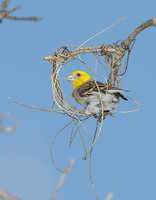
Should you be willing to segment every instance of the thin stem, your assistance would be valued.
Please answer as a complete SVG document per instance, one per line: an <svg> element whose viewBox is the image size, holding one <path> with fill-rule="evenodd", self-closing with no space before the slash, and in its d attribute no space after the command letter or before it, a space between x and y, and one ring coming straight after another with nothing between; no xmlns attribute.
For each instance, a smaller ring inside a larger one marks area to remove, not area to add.
<svg viewBox="0 0 156 200"><path fill-rule="evenodd" d="M97 193L96 193L94 184L92 176L91 167L91 158L93 147L90 151L89 162L89 171L91 183L92 187L96 200L98 200L98 198ZM98 120L96 126L96 127L94 135L93 142L95 141L98 128Z"/></svg>
<svg viewBox="0 0 156 200"><path fill-rule="evenodd" d="M22 7L20 6L18 6L14 8L8 11L7 10L7 15L14 12Z"/></svg>

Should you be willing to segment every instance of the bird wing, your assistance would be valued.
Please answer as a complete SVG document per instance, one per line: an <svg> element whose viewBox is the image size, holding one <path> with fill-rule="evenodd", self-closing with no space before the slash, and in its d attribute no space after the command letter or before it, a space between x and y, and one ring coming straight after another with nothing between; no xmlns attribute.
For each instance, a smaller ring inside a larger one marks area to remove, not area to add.
<svg viewBox="0 0 156 200"><path fill-rule="evenodd" d="M88 96L92 94L92 92L98 92L100 90L100 92L107 93L105 92L112 93L127 92L129 91L125 90L115 87L109 87L105 84L99 81L96 81L96 82L92 79L88 81L81 85L78 89L79 95L82 96ZM99 87L99 90L98 89Z"/></svg>
<svg viewBox="0 0 156 200"><path fill-rule="evenodd" d="M122 92L127 92L129 91L125 90L115 87L109 87L105 84L99 81L94 82L96 81L92 79L88 81L83 84L79 87L77 88L77 92L78 92L80 97L85 97L89 96L93 94L93 92L99 92L100 89L100 92L104 93L108 92L106 93L114 93L118 96L126 100L128 99L119 93ZM99 87L99 91L98 89Z"/></svg>

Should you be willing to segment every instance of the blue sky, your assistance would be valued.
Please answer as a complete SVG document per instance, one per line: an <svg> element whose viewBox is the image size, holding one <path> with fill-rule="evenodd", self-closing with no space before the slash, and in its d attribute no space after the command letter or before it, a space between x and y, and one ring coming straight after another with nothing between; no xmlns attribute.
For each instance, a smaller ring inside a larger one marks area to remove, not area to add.
<svg viewBox="0 0 156 200"><path fill-rule="evenodd" d="M62 46L69 45L79 45L92 36L122 18L126 18L124 21L103 33L103 34L91 41L86 45L93 45L97 46L103 43L108 44L125 39L133 29L145 21L155 16L156 1L152 0L146 1L125 1L121 0L115 1L101 0L93 1L85 0L73 1L69 0L63 1L54 1L50 0L40 1L35 0L29 1L21 1L15 0L10 3L9 8L20 5L23 7L14 14L18 16L31 16L44 17L43 21L37 23L33 22L15 21L4 20L0 27L0 61L1 71L0 75L1 101L1 113L12 112L13 116L5 119L4 123L5 127L17 121L19 122L19 126L13 133L9 134L0 133L0 188L7 191L23 200L32 200L36 199L41 200L47 200L51 198L59 179L60 174L53 166L50 159L50 147L56 132L70 120L68 117L57 114L33 110L17 105L7 99L9 96L16 100L27 104L49 109L51 108L53 100L51 92L51 83L50 76L51 64L41 59L44 57L52 54ZM130 199L152 200L156 199L155 185L156 175L156 147L155 114L156 110L155 105L156 98L155 91L155 76L156 72L155 63L155 48L156 44L155 35L156 35L155 28L152 27L144 31L138 37L130 57L127 74L123 78L123 88L131 91L130 96L135 99L143 105L143 109L139 112L124 114L116 113L117 118L107 118L104 122L103 128L92 155L92 163L93 179L99 199L104 199L109 192L114 192L114 200L132 200ZM91 186L89 177L88 160L84 161L80 159L84 154L82 143L78 133L76 136L71 147L69 145L71 127L68 127L56 140L54 152L54 158L58 167L62 168L66 167L72 156L75 160L74 170L67 177L57 199L59 200L68 199L94 199L94 195ZM78 63L72 67L71 63L63 72L62 82L68 96L70 96L72 86L64 80L68 74L79 69ZM135 104L121 102L119 109L132 109ZM95 121L91 119L88 123L89 132L92 132L95 127ZM83 137L87 140L86 132L83 132ZM90 66L94 69L95 63ZM77 104L72 100L73 106Z"/></svg>

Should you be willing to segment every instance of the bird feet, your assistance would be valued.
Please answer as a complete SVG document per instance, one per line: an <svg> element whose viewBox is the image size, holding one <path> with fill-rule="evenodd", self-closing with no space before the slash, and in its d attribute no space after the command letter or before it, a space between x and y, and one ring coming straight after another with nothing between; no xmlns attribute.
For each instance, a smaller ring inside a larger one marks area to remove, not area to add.
<svg viewBox="0 0 156 200"><path fill-rule="evenodd" d="M103 121L105 119L107 115L110 115L111 117L115 117L115 116L112 112L108 111L103 111ZM102 121L102 114L98 115L100 116L97 115L93 115L95 119L96 118L98 121L99 122L101 123Z"/></svg>

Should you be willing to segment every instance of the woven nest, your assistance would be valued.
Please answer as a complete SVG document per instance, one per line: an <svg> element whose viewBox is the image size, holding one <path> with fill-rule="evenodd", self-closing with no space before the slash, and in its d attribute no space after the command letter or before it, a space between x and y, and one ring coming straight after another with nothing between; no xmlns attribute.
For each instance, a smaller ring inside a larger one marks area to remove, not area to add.
<svg viewBox="0 0 156 200"><path fill-rule="evenodd" d="M106 84L109 86L118 86L127 67L128 61L128 57L121 73L121 61L124 55L125 55L125 50L120 46L122 45L113 44L115 45L102 45L98 47L78 47L72 50L70 50L66 47L62 47L56 52L53 55L45 57L44 59L49 61L52 65L51 75L52 85L52 92L55 106L53 107L55 111L60 113L65 114L80 121L90 118L92 116L86 114L83 110L80 110L73 106L68 104L67 100L62 87L60 74L62 67L66 67L66 65L74 60L76 60L80 62L86 66L88 68L92 75L96 82L96 80L95 76L88 64L84 62L80 57L81 54L92 54L97 61L98 61L101 66L104 64L108 66L109 73L108 80L106 80ZM103 120L107 114L108 113L104 113Z"/></svg>
<svg viewBox="0 0 156 200"><path fill-rule="evenodd" d="M83 145L85 152L85 156L81 159L86 159L88 154L92 149L99 136L102 129L103 121L108 114L113 116L112 113L103 112L97 116L93 115L97 119L97 123L94 135L94 137L91 136L89 132L86 128L84 124L91 116L86 114L83 110L80 110L73 106L68 104L64 91L61 84L61 78L60 73L63 67L66 67L68 63L72 62L75 60L86 66L90 72L96 83L95 73L91 69L87 63L82 60L80 56L83 54L87 57L87 54L91 54L99 63L102 68L103 64L107 68L108 74L108 79L104 81L106 81L107 86L116 86L118 87L121 82L122 78L125 73L127 69L128 61L130 50L128 52L125 63L122 68L122 60L125 55L126 51L123 46L118 44L108 45L103 45L96 47L81 47L83 46L73 48L73 46L66 47L62 47L56 52L53 55L42 58L48 61L52 64L51 76L52 84L52 91L54 103L53 106L53 111L63 114L67 115L72 118L72 122L74 123L73 128L76 127L75 135L77 131L79 132ZM91 139L91 145L89 149L90 150L86 150L85 144L81 133L79 129L82 125L85 130ZM74 137L72 132L71 136L70 145ZM101 122L99 129L98 128L98 122ZM81 125L76 125L79 121ZM100 89L99 91L99 97L100 95ZM55 138L53 143L54 145ZM102 100L101 105L102 107ZM52 147L53 149L53 144ZM55 166L54 162L53 163Z"/></svg>
<svg viewBox="0 0 156 200"><path fill-rule="evenodd" d="M62 69L75 60L79 62L84 65L90 72L93 78L96 82L95 74L88 64L82 60L80 56L83 54L86 58L88 54L93 56L102 68L103 66L107 67L108 75L106 82L107 86L116 86L118 87L121 82L123 76L126 72L128 64L128 61L131 50L128 49L126 60L124 65L122 67L122 60L124 57L127 50L123 44L124 43L118 44L116 43L112 45L101 45L97 47L81 47L83 46L78 47L68 46L69 47L63 46L56 52L53 55L42 58L48 61L52 64L51 75L52 85L53 103L52 110L48 110L34 106L30 106L17 102L10 98L14 102L20 105L31 108L44 111L55 112L65 115L67 115L72 118L71 122L66 125L61 131L66 127L72 123L73 123L73 127L71 135L70 144L71 144L76 133L79 132L83 145L85 152L85 156L82 158L86 159L87 155L92 149L99 136L102 129L103 121L108 114L112 116L114 114L105 112L101 109L102 113L97 116L93 115L97 120L97 125L95 130L94 137L92 137L87 129L84 124L92 116L86 114L84 110L80 110L72 106L74 105L69 105L61 83L61 78L60 73ZM88 152L86 149L80 129L81 125L85 129L91 140L91 145ZM99 129L98 128L98 122L101 122ZM74 135L73 133L75 128L76 128ZM55 140L55 138L52 145L52 148ZM100 97L100 90L98 90ZM102 108L102 100L101 102L101 106ZM79 121L80 125L77 124ZM96 73L96 66L95 71ZM98 84L97 87L98 89ZM132 110L135 111L137 110ZM130 112L132 111L127 111Z"/></svg>

